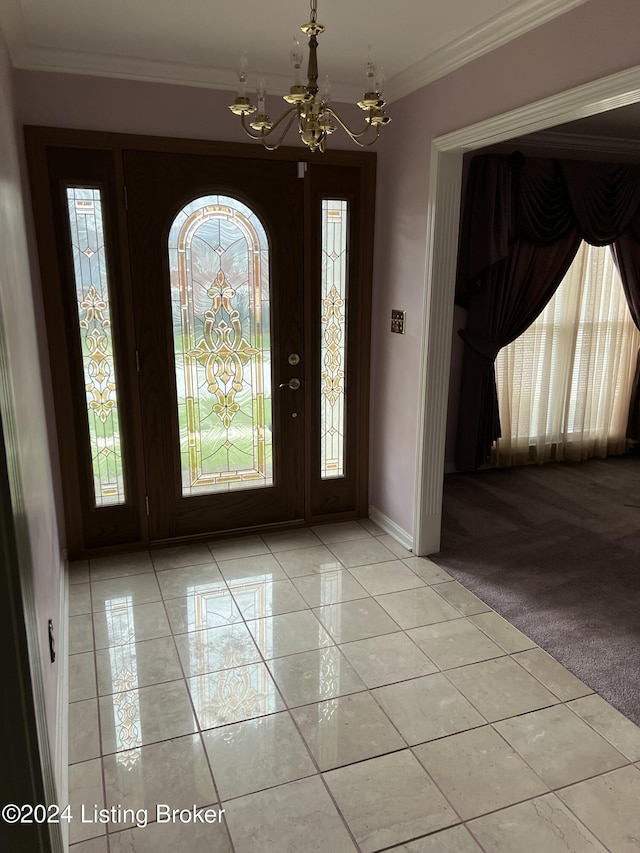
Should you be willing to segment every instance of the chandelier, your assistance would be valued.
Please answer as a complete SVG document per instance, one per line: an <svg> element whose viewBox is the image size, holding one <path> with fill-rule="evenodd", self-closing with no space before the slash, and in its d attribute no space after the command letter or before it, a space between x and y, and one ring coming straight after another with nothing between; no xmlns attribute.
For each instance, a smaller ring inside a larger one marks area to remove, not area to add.
<svg viewBox="0 0 640 853"><path fill-rule="evenodd" d="M330 83L327 75L320 97L318 83L317 36L324 32L325 27L317 21L317 0L310 0L310 20L300 28L308 38L309 55L306 86L301 80L302 54L299 41L294 37L290 57L294 71L294 83L283 99L291 106L274 122L266 112L266 87L262 78L257 88L257 108L246 94L248 63L246 55L241 57L237 70L239 84L237 96L229 108L235 115L239 116L245 133L251 138L260 141L267 150L276 150L280 145L296 120L299 135L304 144L312 151L324 151L327 138L340 126L359 147L368 147L377 141L382 127L391 121L384 108L385 102L382 97L384 85L384 74L377 70L370 45L366 66L366 90L358 106L366 113L364 129L357 131L351 130L330 105ZM254 118L248 124L247 117L255 114Z"/></svg>

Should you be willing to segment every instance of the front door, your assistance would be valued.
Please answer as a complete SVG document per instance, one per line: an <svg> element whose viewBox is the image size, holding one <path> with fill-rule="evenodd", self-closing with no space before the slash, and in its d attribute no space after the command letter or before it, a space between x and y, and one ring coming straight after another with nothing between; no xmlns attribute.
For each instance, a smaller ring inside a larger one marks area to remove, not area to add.
<svg viewBox="0 0 640 853"><path fill-rule="evenodd" d="M375 175L375 156L369 153L327 152L320 157L298 148L269 153L252 146L28 127L26 136L40 258L70 558L88 556L102 549L201 537L230 531L357 518L367 514L370 293Z"/></svg>
<svg viewBox="0 0 640 853"><path fill-rule="evenodd" d="M124 159L139 376L150 533L153 540L295 520L304 518L304 438L305 432L303 310L303 200L296 162L273 162L267 171L259 160L128 151Z"/></svg>

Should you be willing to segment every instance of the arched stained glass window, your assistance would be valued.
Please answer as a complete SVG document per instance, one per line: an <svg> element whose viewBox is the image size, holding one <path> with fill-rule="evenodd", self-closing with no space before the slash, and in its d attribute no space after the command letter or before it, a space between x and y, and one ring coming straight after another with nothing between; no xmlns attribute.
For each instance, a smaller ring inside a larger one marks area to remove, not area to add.
<svg viewBox="0 0 640 853"><path fill-rule="evenodd" d="M209 195L192 200L176 216L171 226L168 243L183 496L269 486L273 484L270 325L269 296L269 253L266 232L256 213L239 200L221 195Z"/></svg>

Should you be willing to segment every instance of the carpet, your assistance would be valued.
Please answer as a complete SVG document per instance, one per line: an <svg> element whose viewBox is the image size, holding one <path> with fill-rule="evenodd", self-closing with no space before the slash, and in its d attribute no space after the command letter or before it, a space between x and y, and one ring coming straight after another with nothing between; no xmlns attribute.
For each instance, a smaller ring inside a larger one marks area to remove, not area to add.
<svg viewBox="0 0 640 853"><path fill-rule="evenodd" d="M640 458L635 456L507 469L492 469L466 474L454 474L445 476L441 551L431 558L633 721L640 726Z"/></svg>

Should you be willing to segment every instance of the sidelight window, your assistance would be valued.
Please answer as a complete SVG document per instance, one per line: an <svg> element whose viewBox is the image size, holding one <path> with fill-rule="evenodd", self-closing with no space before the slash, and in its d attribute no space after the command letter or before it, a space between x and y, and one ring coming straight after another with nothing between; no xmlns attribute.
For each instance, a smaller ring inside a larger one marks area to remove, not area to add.
<svg viewBox="0 0 640 853"><path fill-rule="evenodd" d="M348 213L346 200L324 199L322 203L322 259L321 282L321 479L339 478L345 476L345 461L346 349L348 230Z"/></svg>
<svg viewBox="0 0 640 853"><path fill-rule="evenodd" d="M110 297L110 281L106 252L101 189L94 187L68 187L66 192L81 347L84 385L86 400L95 505L99 507L125 503L125 492L122 459L117 384L115 369Z"/></svg>

